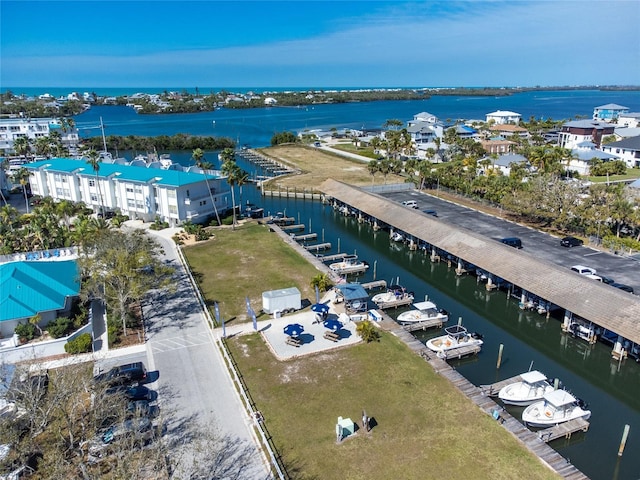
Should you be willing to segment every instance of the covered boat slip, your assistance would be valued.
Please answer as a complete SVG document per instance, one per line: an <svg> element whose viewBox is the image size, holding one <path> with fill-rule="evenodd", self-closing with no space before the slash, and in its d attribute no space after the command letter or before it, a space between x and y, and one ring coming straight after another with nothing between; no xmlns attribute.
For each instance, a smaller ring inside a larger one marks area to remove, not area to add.
<svg viewBox="0 0 640 480"><path fill-rule="evenodd" d="M527 253L513 248L469 230L449 225L440 220L414 209L407 208L376 194L368 192L329 178L319 188L325 195L350 206L366 216L404 232L418 241L424 242L432 247L448 253L465 262L469 263L566 310L565 317L570 317L572 313L611 331L635 343L640 343L640 298L623 291L578 275L564 267L538 259Z"/></svg>

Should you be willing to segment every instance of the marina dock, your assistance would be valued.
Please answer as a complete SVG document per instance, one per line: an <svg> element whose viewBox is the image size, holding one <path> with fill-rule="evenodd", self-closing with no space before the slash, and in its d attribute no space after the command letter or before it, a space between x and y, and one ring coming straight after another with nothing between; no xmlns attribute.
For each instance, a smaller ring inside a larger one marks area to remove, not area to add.
<svg viewBox="0 0 640 480"><path fill-rule="evenodd" d="M318 256L317 258L321 261L326 263L327 262L332 262L337 260L341 260L350 254L344 253L337 253L339 254Z"/></svg>
<svg viewBox="0 0 640 480"><path fill-rule="evenodd" d="M294 235L293 238L296 241L302 241L313 240L317 239L317 233L309 233L311 234Z"/></svg>
<svg viewBox="0 0 640 480"><path fill-rule="evenodd" d="M497 396L499 391L504 387L515 382L521 381L520 375L517 375L510 378L505 379L495 383L486 385L480 385L479 387L483 393L489 396Z"/></svg>
<svg viewBox="0 0 640 480"><path fill-rule="evenodd" d="M434 327L442 328L443 324L442 320L438 318L434 318L419 322L403 325L403 329L408 332L412 332L420 330L425 330L429 328L436 328Z"/></svg>
<svg viewBox="0 0 640 480"><path fill-rule="evenodd" d="M304 246L305 249L309 251L313 251L326 250L331 249L331 243L326 242L328 243L323 243L311 245Z"/></svg>
<svg viewBox="0 0 640 480"><path fill-rule="evenodd" d="M477 354L481 351L481 346L477 345L464 345L456 347L437 353L445 360L452 359L459 359L465 356Z"/></svg>
<svg viewBox="0 0 640 480"><path fill-rule="evenodd" d="M549 442L562 437L570 438L573 433L580 431L585 432L588 430L590 423L582 418L577 418L545 429L537 432L540 439L545 442Z"/></svg>
<svg viewBox="0 0 640 480"><path fill-rule="evenodd" d="M292 225L279 225L283 231L288 231L303 230L307 227L303 224L294 224Z"/></svg>
<svg viewBox="0 0 640 480"><path fill-rule="evenodd" d="M379 281L374 281L361 284L364 289L367 290L379 289L383 289L387 287L387 282L384 280L377 280Z"/></svg>

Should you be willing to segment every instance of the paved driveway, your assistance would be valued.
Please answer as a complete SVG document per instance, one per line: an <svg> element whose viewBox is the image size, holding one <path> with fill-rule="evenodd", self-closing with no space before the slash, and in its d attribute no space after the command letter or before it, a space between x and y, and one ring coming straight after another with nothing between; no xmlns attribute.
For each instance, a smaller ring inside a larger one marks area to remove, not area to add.
<svg viewBox="0 0 640 480"><path fill-rule="evenodd" d="M213 428L228 441L233 442L236 453L240 447L247 451L248 465L240 478L253 479L271 478L262 454L256 445L249 423L249 418L242 406L205 319L186 272L177 257L174 242L170 239L171 231L151 233L164 249L166 261L176 267L175 292L167 295L156 292L144 310L147 327L147 345L150 370L159 370L158 384L159 398L163 412L167 418L167 435L181 443L194 433L191 427L196 425L206 430Z"/></svg>

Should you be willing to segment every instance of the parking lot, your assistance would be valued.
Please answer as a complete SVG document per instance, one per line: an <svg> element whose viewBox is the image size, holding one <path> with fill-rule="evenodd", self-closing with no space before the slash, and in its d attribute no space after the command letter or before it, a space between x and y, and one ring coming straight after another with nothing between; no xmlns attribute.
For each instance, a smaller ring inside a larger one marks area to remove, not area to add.
<svg viewBox="0 0 640 480"><path fill-rule="evenodd" d="M453 203L435 196L412 191L381 194L387 198L400 203L413 200L417 203L418 211L429 213L441 221L457 226L498 241L506 237L517 237L521 239L523 248L518 251L523 255L531 255L539 259L569 268L574 265L583 265L596 269L597 273L613 279L618 283L630 285L637 294L640 290L640 261L629 257L625 257L587 246L568 248L560 246L561 238L494 216Z"/></svg>

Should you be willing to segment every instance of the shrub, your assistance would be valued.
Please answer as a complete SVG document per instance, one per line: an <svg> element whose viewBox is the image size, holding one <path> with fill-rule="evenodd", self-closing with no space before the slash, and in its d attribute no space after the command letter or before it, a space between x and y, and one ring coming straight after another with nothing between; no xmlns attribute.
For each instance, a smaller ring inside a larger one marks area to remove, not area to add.
<svg viewBox="0 0 640 480"><path fill-rule="evenodd" d="M66 343L64 348L67 353L72 354L86 353L92 350L92 339L90 333L83 333L74 339Z"/></svg>
<svg viewBox="0 0 640 480"><path fill-rule="evenodd" d="M368 320L363 321L359 322L356 328L357 333L359 334L363 341L369 343L373 341L379 341L380 335L377 329L377 327Z"/></svg>
<svg viewBox="0 0 640 480"><path fill-rule="evenodd" d="M233 216L229 216L222 219L222 224L228 226L233 224Z"/></svg>
<svg viewBox="0 0 640 480"><path fill-rule="evenodd" d="M37 332L37 328L34 324L30 323L19 323L15 328L15 333L19 336L20 341L24 342L32 340L36 337Z"/></svg>
<svg viewBox="0 0 640 480"><path fill-rule="evenodd" d="M66 335L72 329L73 325L72 320L66 317L58 317L53 321L48 324L47 329L49 335L53 338L60 338Z"/></svg>

